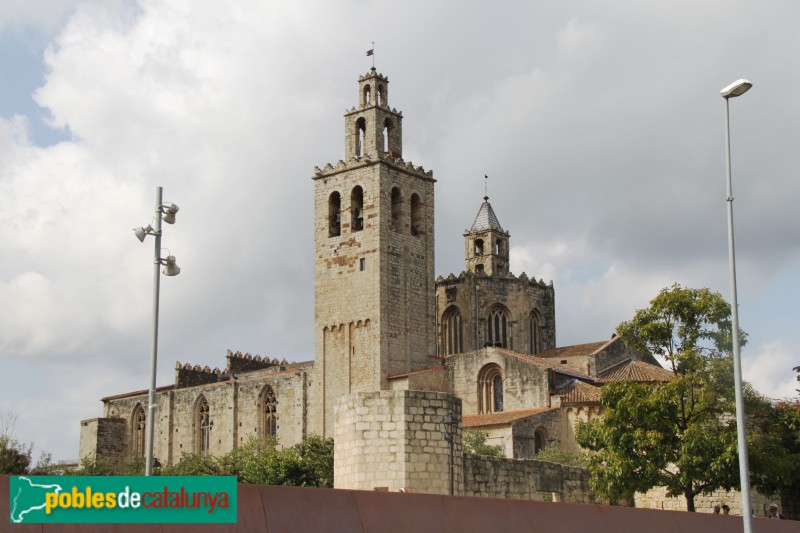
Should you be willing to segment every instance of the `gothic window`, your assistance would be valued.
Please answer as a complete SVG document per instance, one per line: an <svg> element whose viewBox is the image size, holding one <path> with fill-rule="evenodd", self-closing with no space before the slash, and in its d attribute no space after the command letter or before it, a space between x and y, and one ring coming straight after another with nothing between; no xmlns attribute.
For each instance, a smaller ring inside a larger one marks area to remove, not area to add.
<svg viewBox="0 0 800 533"><path fill-rule="evenodd" d="M531 312L529 321L530 349L530 354L538 354L541 350L541 318L537 310Z"/></svg>
<svg viewBox="0 0 800 533"><path fill-rule="evenodd" d="M357 157L362 157L364 154L364 143L366 131L366 121L364 117L361 117L356 120L355 153Z"/></svg>
<svg viewBox="0 0 800 533"><path fill-rule="evenodd" d="M482 239L476 239L474 242L474 252L475 256L482 256L484 253L484 243Z"/></svg>
<svg viewBox="0 0 800 533"><path fill-rule="evenodd" d="M371 86L367 84L364 88L363 93L363 101L362 106L366 106L370 104L371 102Z"/></svg>
<svg viewBox="0 0 800 533"><path fill-rule="evenodd" d="M391 193L391 217L392 229L397 232L402 232L402 195L400 189L394 186Z"/></svg>
<svg viewBox="0 0 800 533"><path fill-rule="evenodd" d="M419 235L422 231L422 207L420 198L418 194L414 193L411 197L411 235Z"/></svg>
<svg viewBox="0 0 800 533"><path fill-rule="evenodd" d="M330 196L328 201L329 213L328 217L329 221L329 237L339 236L341 233L341 196L338 191L334 191Z"/></svg>
<svg viewBox="0 0 800 533"><path fill-rule="evenodd" d="M490 363L483 367L479 373L478 380L478 406L480 414L494 413L503 411L503 376L500 367L494 363Z"/></svg>
<svg viewBox="0 0 800 533"><path fill-rule="evenodd" d="M214 423L210 416L210 409L209 404L205 397L201 396L196 403L195 417L196 427L196 452L200 455L206 455L209 453L211 441L210 437L210 433L213 428Z"/></svg>
<svg viewBox="0 0 800 533"><path fill-rule="evenodd" d="M490 310L487 319L487 344L496 347L508 348L508 320L506 312L502 308L496 307Z"/></svg>
<svg viewBox="0 0 800 533"><path fill-rule="evenodd" d="M146 439L146 418L145 411L141 404L137 404L133 412L132 421L132 447L133 455L137 457L144 457L145 453Z"/></svg>
<svg viewBox="0 0 800 533"><path fill-rule="evenodd" d="M534 453L538 453L545 449L546 445L547 435L547 430L543 427L538 427L534 433Z"/></svg>
<svg viewBox="0 0 800 533"><path fill-rule="evenodd" d="M442 318L442 343L444 355L458 354L463 352L463 321L459 309L455 306L451 306L444 314Z"/></svg>
<svg viewBox="0 0 800 533"><path fill-rule="evenodd" d="M351 193L351 215L352 219L351 224L351 231L361 231L364 227L363 198L363 190L361 186L356 186Z"/></svg>
<svg viewBox="0 0 800 533"><path fill-rule="evenodd" d="M267 385L261 395L261 407L260 411L262 415L262 436L267 437L277 437L277 405L278 403L273 389L268 385Z"/></svg>

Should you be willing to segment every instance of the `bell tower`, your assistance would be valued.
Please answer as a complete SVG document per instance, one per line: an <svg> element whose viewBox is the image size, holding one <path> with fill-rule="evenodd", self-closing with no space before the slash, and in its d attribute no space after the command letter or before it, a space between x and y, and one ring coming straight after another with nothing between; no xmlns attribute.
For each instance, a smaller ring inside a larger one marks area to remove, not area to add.
<svg viewBox="0 0 800 533"><path fill-rule="evenodd" d="M352 393L389 390L388 377L430 367L435 353L434 206L434 180L433 173L402 159L402 113L388 106L389 79L373 69L358 79L358 105L345 113L345 159L314 170L315 212L315 388L322 404L320 432L327 436L333 436L333 407L342 396Z"/></svg>
<svg viewBox="0 0 800 533"><path fill-rule="evenodd" d="M467 271L489 275L509 275L509 233L502 228L489 201L489 197L485 196L471 229L465 232L466 264Z"/></svg>

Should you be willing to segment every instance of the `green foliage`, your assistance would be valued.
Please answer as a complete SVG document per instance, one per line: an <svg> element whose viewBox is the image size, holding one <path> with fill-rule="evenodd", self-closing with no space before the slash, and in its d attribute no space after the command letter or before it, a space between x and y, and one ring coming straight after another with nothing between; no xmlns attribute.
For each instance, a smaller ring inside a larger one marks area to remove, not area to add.
<svg viewBox="0 0 800 533"><path fill-rule="evenodd" d="M16 475L25 474L31 462L32 449L32 445L26 445L7 435L0 435L0 474L7 474Z"/></svg>
<svg viewBox="0 0 800 533"><path fill-rule="evenodd" d="M587 467L589 460L588 454L584 451L577 452L565 449L560 443L555 443L536 453L536 459L564 465L580 467Z"/></svg>
<svg viewBox="0 0 800 533"><path fill-rule="evenodd" d="M488 433L476 430L467 429L463 431L462 438L463 452L467 454L484 455L498 457L503 457L503 449L501 445L490 445L486 444Z"/></svg>
<svg viewBox="0 0 800 533"><path fill-rule="evenodd" d="M252 438L242 446L220 458L193 454L186 455L175 465L162 467L158 473L162 475L235 475L241 483L300 486L333 487L333 440L311 435L304 441L288 448L280 448L276 440Z"/></svg>
<svg viewBox="0 0 800 533"><path fill-rule="evenodd" d="M668 360L676 373L692 372L702 368L707 358L721 356L731 351L731 334L730 306L718 293L706 288L700 289L685 288L675 283L672 287L663 289L650 303L648 308L637 311L633 319L618 326L617 331L627 345L643 353L662 355ZM746 341L746 334L741 333L741 345Z"/></svg>
<svg viewBox="0 0 800 533"><path fill-rule="evenodd" d="M655 486L665 486L670 496L685 495L688 510L694 511L694 496L720 488L729 489L738 484L738 458L734 412L732 364L728 355L731 343L730 307L719 294L706 289L688 289L676 284L660 292L647 309L639 310L631 321L620 324L617 330L625 343L637 350L666 357L676 375L671 382L662 384L612 383L604 386L600 401L606 409L606 417L579 424L576 435L579 444L594 452L589 459L592 489L612 500L629 498L637 491L644 492Z"/></svg>
<svg viewBox="0 0 800 533"><path fill-rule="evenodd" d="M767 493L800 491L800 400L795 399L772 402L762 397L757 409L747 408L749 426L753 426L748 435L748 455L751 471L751 483L762 492Z"/></svg>

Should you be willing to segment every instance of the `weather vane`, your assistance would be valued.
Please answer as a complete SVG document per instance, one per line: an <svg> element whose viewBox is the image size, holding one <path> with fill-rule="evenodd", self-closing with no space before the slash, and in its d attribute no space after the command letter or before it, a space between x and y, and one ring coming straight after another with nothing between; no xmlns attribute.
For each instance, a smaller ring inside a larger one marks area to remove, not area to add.
<svg viewBox="0 0 800 533"><path fill-rule="evenodd" d="M488 200L488 175L485 174L484 179L485 177L484 187L485 185L485 194L484 199L487 200Z"/></svg>
<svg viewBox="0 0 800 533"><path fill-rule="evenodd" d="M372 68L374 71L375 67L375 60L374 51L375 49L374 42L373 40L371 49L369 49L366 53L367 56L372 56Z"/></svg>

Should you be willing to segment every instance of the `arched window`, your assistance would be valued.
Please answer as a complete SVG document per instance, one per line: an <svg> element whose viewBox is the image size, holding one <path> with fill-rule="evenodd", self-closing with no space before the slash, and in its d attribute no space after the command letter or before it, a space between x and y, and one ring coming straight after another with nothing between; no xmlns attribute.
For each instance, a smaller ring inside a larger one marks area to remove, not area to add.
<svg viewBox="0 0 800 533"><path fill-rule="evenodd" d="M351 231L358 231L362 230L364 226L363 205L363 190L361 186L357 186L352 190L351 197Z"/></svg>
<svg viewBox="0 0 800 533"><path fill-rule="evenodd" d="M330 194L328 205L329 207L329 237L339 236L341 233L341 195L337 190Z"/></svg>
<svg viewBox="0 0 800 533"><path fill-rule="evenodd" d="M503 378L502 371L498 365L494 363L490 363L483 367L479 373L478 378L478 406L480 414L485 414L499 412L503 412Z"/></svg>
<svg viewBox="0 0 800 533"><path fill-rule="evenodd" d="M483 273L484 271L484 266L483 264L479 264L475 266L475 269L476 273Z"/></svg>
<svg viewBox="0 0 800 533"><path fill-rule="evenodd" d="M502 251L502 245L503 241L500 239L498 239L495 244L495 255L500 256Z"/></svg>
<svg viewBox="0 0 800 533"><path fill-rule="evenodd" d="M537 310L532 311L529 319L530 351L531 354L538 354L541 350L541 318Z"/></svg>
<svg viewBox="0 0 800 533"><path fill-rule="evenodd" d="M547 430L543 427L538 427L534 433L534 453L538 453L545 449L546 445L547 437Z"/></svg>
<svg viewBox="0 0 800 533"><path fill-rule="evenodd" d="M506 312L502 308L496 307L490 310L487 319L487 343L492 346L508 348L508 320Z"/></svg>
<svg viewBox="0 0 800 533"><path fill-rule="evenodd" d="M371 101L371 86L368 84L364 86L363 93L363 101L362 106L365 106L370 105Z"/></svg>
<svg viewBox="0 0 800 533"><path fill-rule="evenodd" d="M403 201L401 192L399 188L394 187L391 192L391 217L392 229L397 232L402 232L402 205Z"/></svg>
<svg viewBox="0 0 800 533"><path fill-rule="evenodd" d="M135 457L144 457L145 453L146 439L146 416L145 411L141 404L137 404L133 411L132 420L132 452Z"/></svg>
<svg viewBox="0 0 800 533"><path fill-rule="evenodd" d="M392 134L394 127L392 120L390 118L386 118L384 122L383 137L383 151L386 153L390 153L390 137Z"/></svg>
<svg viewBox="0 0 800 533"><path fill-rule="evenodd" d="M422 207L420 198L418 194L414 193L411 197L411 235L419 235L422 231Z"/></svg>
<svg viewBox="0 0 800 533"><path fill-rule="evenodd" d="M277 437L277 400L273 390L268 384L262 392L260 404L260 411L262 415L261 432L264 437Z"/></svg>
<svg viewBox="0 0 800 533"><path fill-rule="evenodd" d="M364 143L366 131L366 121L364 117L361 117L356 120L355 153L357 157L362 157L364 154Z"/></svg>
<svg viewBox="0 0 800 533"><path fill-rule="evenodd" d="M484 243L482 239L476 239L474 242L474 252L475 256L482 256L484 252Z"/></svg>
<svg viewBox="0 0 800 533"><path fill-rule="evenodd" d="M384 106L387 104L385 94L385 89L383 85L378 85L377 88L377 104L380 106Z"/></svg>
<svg viewBox="0 0 800 533"><path fill-rule="evenodd" d="M210 409L209 404L205 397L201 396L196 403L195 413L196 431L196 452L201 455L206 455L209 453L211 441L210 437L210 433L213 428L213 421L210 416Z"/></svg>
<svg viewBox="0 0 800 533"><path fill-rule="evenodd" d="M458 354L463 352L463 322L459 310L456 306L452 306L445 311L442 320L442 344L444 355Z"/></svg>

